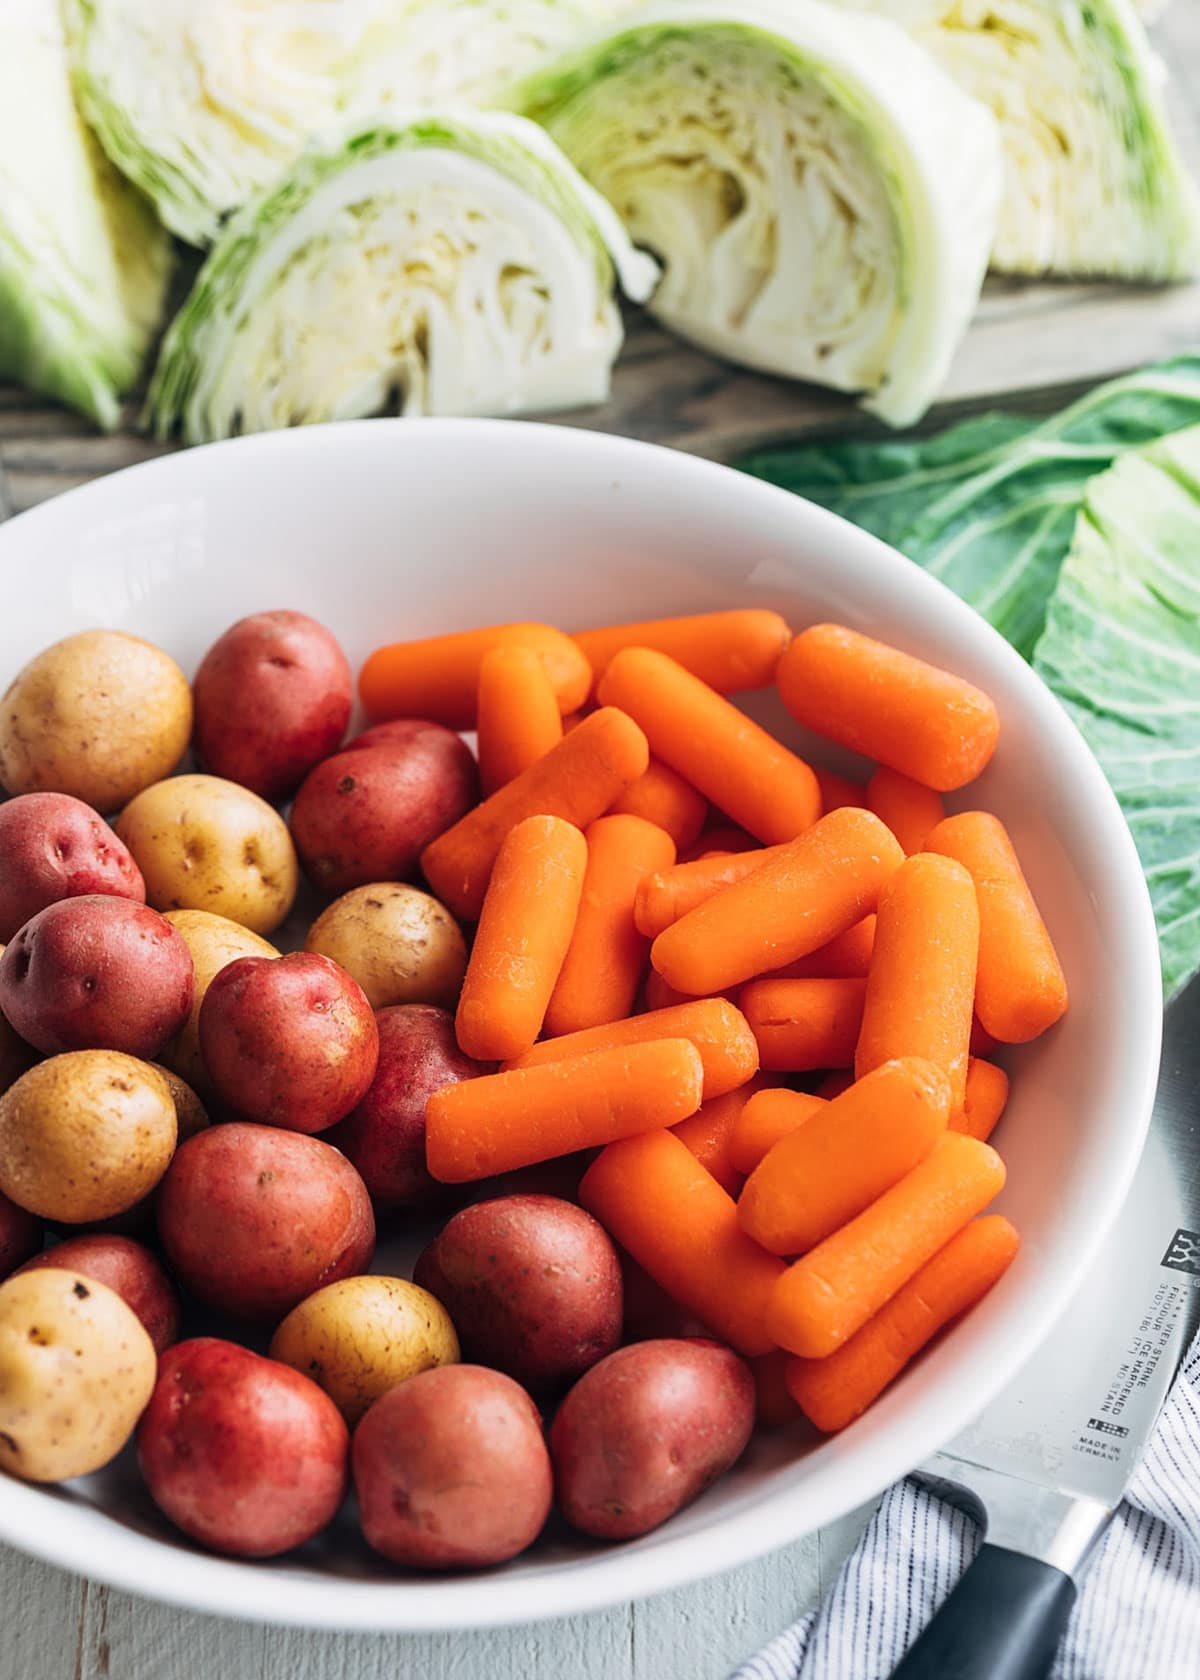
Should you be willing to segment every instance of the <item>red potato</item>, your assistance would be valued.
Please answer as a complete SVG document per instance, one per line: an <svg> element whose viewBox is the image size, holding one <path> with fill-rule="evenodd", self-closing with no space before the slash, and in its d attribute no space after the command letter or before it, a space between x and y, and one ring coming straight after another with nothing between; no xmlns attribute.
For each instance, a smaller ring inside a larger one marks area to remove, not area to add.
<svg viewBox="0 0 1200 1680"><path fill-rule="evenodd" d="M438 724L405 719L410 733L407 741L392 728L392 737L376 745L345 751L325 760L308 775L296 796L290 819L293 837L307 875L317 889L331 898L370 883L409 880L416 876L420 854L429 843L460 819L479 799L478 769L473 755L458 735Z"/></svg>
<svg viewBox="0 0 1200 1680"><path fill-rule="evenodd" d="M122 1298L139 1318L159 1355L177 1339L181 1307L176 1292L156 1256L143 1244L123 1235L94 1233L72 1237L26 1261L18 1270L24 1272L41 1267L63 1268L106 1285Z"/></svg>
<svg viewBox="0 0 1200 1680"><path fill-rule="evenodd" d="M37 1058L34 1050L21 1039L2 1014L0 1014L0 1097L34 1064ZM0 943L0 960L5 947Z"/></svg>
<svg viewBox="0 0 1200 1680"><path fill-rule="evenodd" d="M315 620L294 610L261 612L238 621L208 650L192 683L195 709L193 743L208 772L243 785L274 804L289 798L310 770L339 746L349 721L353 697L353 674L335 636Z"/></svg>
<svg viewBox="0 0 1200 1680"><path fill-rule="evenodd" d="M66 898L102 894L145 903L146 891L143 877L126 846L95 810L68 794L43 792L21 795L0 805L0 946L39 911Z"/></svg>
<svg viewBox="0 0 1200 1680"><path fill-rule="evenodd" d="M319 1287L367 1271L374 1249L375 1223L367 1190L351 1163L322 1140L275 1128L234 1121L201 1131L178 1149L158 1190L156 1221L167 1259L185 1287L202 1302L239 1319L274 1323Z"/></svg>
<svg viewBox="0 0 1200 1680"><path fill-rule="evenodd" d="M322 955L299 952L277 958L243 957L221 970L208 986L199 1017L200 1049L207 1073L219 1097L246 1119L306 1133L322 1132L345 1117L364 1098L375 1076L380 1041L375 1016L360 986L338 965Z"/></svg>
<svg viewBox="0 0 1200 1680"><path fill-rule="evenodd" d="M100 895L65 899L42 910L18 931L0 959L0 1007L20 1036L46 1055L89 1049L117 1050L144 1060L153 1059L186 1022L193 1002L194 978L191 954L177 930L154 910L131 900Z"/></svg>
<svg viewBox="0 0 1200 1680"><path fill-rule="evenodd" d="M587 1372L563 1400L549 1434L558 1508L570 1525L599 1539L626 1539L649 1532L690 1502L737 1461L747 1445L755 1421L756 1389L749 1366L727 1347L711 1341L657 1340L620 1348Z"/></svg>
<svg viewBox="0 0 1200 1680"><path fill-rule="evenodd" d="M39 1250L44 1239L44 1228L41 1220L16 1204L0 1191L0 1282L6 1278Z"/></svg>
<svg viewBox="0 0 1200 1680"><path fill-rule="evenodd" d="M538 1413L526 1392L504 1374L475 1365L457 1364L423 1371L375 1401L358 1425L352 1441L352 1466L363 1532L370 1546L394 1562L425 1569L484 1567L511 1559L531 1544L544 1526L552 1500L552 1473Z"/></svg>
<svg viewBox="0 0 1200 1680"><path fill-rule="evenodd" d="M493 1065L468 1058L457 1047L453 1015L433 1005L418 1004L388 1007L377 1012L379 1050L374 1079L356 1108L326 1139L343 1152L358 1170L377 1206L386 1210L444 1205L448 1190L430 1176L425 1159L425 1107L428 1096L443 1086L495 1071Z"/></svg>
<svg viewBox="0 0 1200 1680"><path fill-rule="evenodd" d="M617 1253L600 1224L581 1208L552 1196L520 1193L472 1205L455 1214L417 1261L413 1279L446 1307L458 1333L465 1358L503 1371L535 1393L567 1386L619 1344L622 1324L622 1276Z"/></svg>
<svg viewBox="0 0 1200 1680"><path fill-rule="evenodd" d="M189 1536L214 1550L241 1557L271 1557L305 1543L328 1525L341 1505L348 1482L348 1430L334 1403L307 1375L217 1337L180 1342L160 1358L157 1383L137 1430L138 1461L152 1498L168 1519Z"/></svg>

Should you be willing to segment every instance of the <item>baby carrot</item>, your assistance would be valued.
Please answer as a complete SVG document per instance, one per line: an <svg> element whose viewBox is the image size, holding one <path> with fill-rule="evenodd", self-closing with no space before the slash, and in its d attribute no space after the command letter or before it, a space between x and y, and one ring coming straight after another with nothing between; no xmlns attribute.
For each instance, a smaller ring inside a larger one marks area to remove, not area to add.
<svg viewBox="0 0 1200 1680"><path fill-rule="evenodd" d="M812 825L820 814L820 793L811 767L716 692L669 657L647 648L629 647L615 656L596 689L602 704L620 706L644 729L652 751L743 828L768 844L788 841Z"/></svg>
<svg viewBox="0 0 1200 1680"><path fill-rule="evenodd" d="M681 917L657 936L650 955L654 966L677 989L697 996L719 992L818 950L876 908L881 888L904 859L899 845L878 818L862 809L834 810L738 883L728 886Z"/></svg>
<svg viewBox="0 0 1200 1680"><path fill-rule="evenodd" d="M571 712L585 701L593 680L590 666L574 642L557 629L538 623L520 623L488 627L389 645L371 654L364 665L358 682L365 711L373 722L400 717L428 718L458 730L475 726L480 668L484 655L493 648L518 646L532 649L543 663L563 714Z"/></svg>
<svg viewBox="0 0 1200 1680"><path fill-rule="evenodd" d="M702 857L647 876L639 885L635 900L634 915L639 931L653 939L692 909L711 898L724 887L745 879L783 849L775 846L733 854L727 853Z"/></svg>
<svg viewBox="0 0 1200 1680"><path fill-rule="evenodd" d="M758 1042L761 1068L773 1071L804 1072L852 1065L862 1021L867 981L861 978L840 979L761 979L741 989L738 1002Z"/></svg>
<svg viewBox="0 0 1200 1680"><path fill-rule="evenodd" d="M593 713L543 757L472 810L423 850L420 863L432 890L460 919L477 919L494 862L506 832L529 815L553 815L584 828L607 809L613 799L645 771L649 756L644 735L624 713L610 707Z"/></svg>
<svg viewBox="0 0 1200 1680"><path fill-rule="evenodd" d="M721 695L771 686L778 663L791 638L791 629L778 613L761 609L738 609L695 615L614 625L574 633L572 637L599 679L617 654L629 647L652 649L669 656Z"/></svg>
<svg viewBox="0 0 1200 1680"><path fill-rule="evenodd" d="M742 1108L733 1124L728 1143L729 1160L734 1169L743 1174L751 1174L774 1145L828 1107L827 1102L819 1096L770 1087L755 1092Z"/></svg>
<svg viewBox="0 0 1200 1680"><path fill-rule="evenodd" d="M923 1160L861 1213L793 1263L774 1290L767 1312L766 1330L776 1343L805 1358L822 1359L851 1338L921 1267L1000 1192L1006 1175L1002 1161L989 1146L958 1134L946 1133ZM468 1081L468 1090L482 1082Z"/></svg>
<svg viewBox="0 0 1200 1680"><path fill-rule="evenodd" d="M818 782L822 803L822 814L827 814L832 810L844 807L854 807L863 808L867 806L866 788L863 784L818 766L812 766Z"/></svg>
<svg viewBox="0 0 1200 1680"><path fill-rule="evenodd" d="M807 728L943 793L960 787L978 776L993 754L1000 729L996 709L988 697L965 680L881 642L835 624L818 624L795 636L781 662L777 677L779 692L792 715Z"/></svg>
<svg viewBox="0 0 1200 1680"><path fill-rule="evenodd" d="M1009 1078L1002 1068L973 1056L969 1059L963 1106L950 1117L949 1129L986 1142L1003 1114L1009 1093Z"/></svg>
<svg viewBox="0 0 1200 1680"><path fill-rule="evenodd" d="M945 815L941 796L932 789L887 766L880 766L867 783L866 804L891 830L908 856L926 849L929 835Z"/></svg>
<svg viewBox="0 0 1200 1680"><path fill-rule="evenodd" d="M654 969L650 968L645 974L642 990L643 1007L645 1011L655 1011L693 1001L685 994L679 993L669 986Z"/></svg>
<svg viewBox="0 0 1200 1680"><path fill-rule="evenodd" d="M589 826L586 836L586 865L573 933L544 1016L546 1033L558 1036L611 1022L630 1015L648 953L648 942L633 924L633 900L640 879L652 870L671 866L676 849L665 831L637 816L613 815L600 818ZM537 1034L519 1049L530 1048ZM484 921L491 891L484 904Z"/></svg>
<svg viewBox="0 0 1200 1680"><path fill-rule="evenodd" d="M980 921L979 956L975 1007L982 1025L996 1038L1007 1043L1026 1042L1046 1030L1065 1014L1068 1000L1066 983L1054 946L1035 903L1006 830L997 818L985 812L968 812L944 820L930 836L929 849L956 859L971 875L978 893Z"/></svg>
<svg viewBox="0 0 1200 1680"><path fill-rule="evenodd" d="M546 754L563 738L563 725L556 696L542 660L531 647L509 646L488 650L480 664L477 709L478 749L481 784L485 795L494 792Z"/></svg>
<svg viewBox="0 0 1200 1680"><path fill-rule="evenodd" d="M679 1122L700 1105L704 1070L696 1048L683 1038L616 1046L572 1061L487 1075L439 1088L426 1103L426 1153L429 1172L441 1182L469 1182Z"/></svg>
<svg viewBox="0 0 1200 1680"><path fill-rule="evenodd" d="M756 1424L763 1429L771 1431L799 1421L804 1414L787 1386L787 1371L794 1359L783 1350L776 1350L767 1354L754 1357L747 1361L754 1379L756 1399Z"/></svg>
<svg viewBox="0 0 1200 1680"><path fill-rule="evenodd" d="M864 978L869 970L875 935L876 915L870 914L814 952L763 977L774 979L813 979Z"/></svg>
<svg viewBox="0 0 1200 1680"><path fill-rule="evenodd" d="M794 1358L788 1362L784 1379L790 1393L809 1420L824 1433L835 1433L858 1418L941 1328L974 1306L1005 1272L1019 1247L1019 1235L1006 1218L993 1214L970 1223L949 1240L861 1329L832 1354L822 1359Z"/></svg>
<svg viewBox="0 0 1200 1680"><path fill-rule="evenodd" d="M722 823L703 829L691 847L680 849L679 862L687 862L721 853L737 853L761 849L761 842L744 830L731 824Z"/></svg>
<svg viewBox="0 0 1200 1680"><path fill-rule="evenodd" d="M914 1058L886 1063L779 1140L749 1176L737 1206L742 1229L770 1252L785 1255L805 1254L869 1207L929 1154L946 1129L951 1109L949 1084L940 1069Z"/></svg>
<svg viewBox="0 0 1200 1680"><path fill-rule="evenodd" d="M955 1109L963 1106L979 937L979 919L975 891L967 871L950 859L920 852L907 860L890 879L880 895L875 943L854 1066L859 1078L881 1064L901 1056L919 1056L940 1066L950 1079Z"/></svg>
<svg viewBox="0 0 1200 1680"><path fill-rule="evenodd" d="M736 1197L742 1185L745 1174L733 1161L731 1144L734 1132L745 1109L755 1095L772 1085L769 1076L757 1075L739 1088L704 1102L695 1114L672 1128L674 1135L680 1139L727 1192Z"/></svg>
<svg viewBox="0 0 1200 1680"><path fill-rule="evenodd" d="M758 1070L758 1049L753 1035L741 1012L724 998L692 999L687 1003L540 1042L509 1066L527 1068L551 1062L563 1062L603 1049L647 1042L655 1039L683 1037L693 1043L701 1056L704 1073L704 1101L745 1084Z"/></svg>
<svg viewBox="0 0 1200 1680"><path fill-rule="evenodd" d="M455 1034L464 1054L482 1061L497 1061L522 1054L536 1042L576 926L588 859L588 845L578 829L556 817L534 816L516 825L503 840L486 894L457 1009Z"/></svg>
<svg viewBox="0 0 1200 1680"><path fill-rule="evenodd" d="M708 814L708 803L689 783L658 759L651 757L647 771L610 806L611 813L636 815L665 830L680 850L690 847L699 837Z"/></svg>
<svg viewBox="0 0 1200 1680"><path fill-rule="evenodd" d="M746 1355L764 1354L776 1345L764 1329L764 1317L771 1295L785 1271L784 1263L747 1238L738 1225L736 1204L678 1138L665 1131L646 1132L606 1148L585 1174L579 1189L579 1201L670 1295L737 1350Z"/></svg>

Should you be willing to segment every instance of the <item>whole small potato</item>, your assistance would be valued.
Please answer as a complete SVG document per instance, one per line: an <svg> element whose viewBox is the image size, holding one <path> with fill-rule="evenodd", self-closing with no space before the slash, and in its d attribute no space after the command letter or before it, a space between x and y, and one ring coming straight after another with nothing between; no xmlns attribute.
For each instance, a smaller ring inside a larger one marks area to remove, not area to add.
<svg viewBox="0 0 1200 1680"><path fill-rule="evenodd" d="M69 794L31 792L0 805L0 943L12 938L18 929L46 906L71 897L104 894L145 903L145 883L127 848L97 812Z"/></svg>
<svg viewBox="0 0 1200 1680"><path fill-rule="evenodd" d="M186 1288L202 1302L240 1319L276 1322L321 1286L367 1270L374 1250L375 1226L369 1197L359 1175L343 1156L320 1139L271 1127L237 1122L210 1127L179 1148L164 1178L157 1199L158 1230L169 1262Z"/></svg>
<svg viewBox="0 0 1200 1680"><path fill-rule="evenodd" d="M555 1417L549 1435L558 1507L568 1524L599 1539L626 1539L649 1532L693 1500L738 1460L748 1443L755 1419L755 1385L748 1365L731 1350L715 1342L662 1339L619 1348L587 1372L566 1396Z"/></svg>
<svg viewBox="0 0 1200 1680"><path fill-rule="evenodd" d="M55 1482L90 1473L111 1461L127 1442L154 1388L156 1361L151 1339L132 1309L112 1290L73 1271L42 1267L0 1283L0 1468L31 1482Z"/></svg>
<svg viewBox="0 0 1200 1680"><path fill-rule="evenodd" d="M270 805L246 788L214 776L190 774L170 778L147 788L122 811L115 826L145 877L148 902L160 911L201 910L223 916L265 936L283 923L294 902L298 884L298 864L286 823Z"/></svg>
<svg viewBox="0 0 1200 1680"><path fill-rule="evenodd" d="M186 751L192 724L191 690L181 669L166 653L137 637L113 630L97 629L77 633L42 651L20 671L0 701L0 783L12 795L48 791L71 794L102 814L118 809L144 788L170 774Z"/></svg>
<svg viewBox="0 0 1200 1680"><path fill-rule="evenodd" d="M310 769L338 748L349 720L353 696L352 676L346 657L331 632L301 612L281 610L256 613L237 622L207 651L192 684L195 708L194 745L207 771L243 785L274 804L291 796Z"/></svg>
<svg viewBox="0 0 1200 1680"><path fill-rule="evenodd" d="M434 1005L414 1004L381 1009L377 1015L379 1054L374 1080L358 1105L326 1140L341 1150L360 1172L376 1205L382 1209L417 1208L444 1204L447 1190L428 1173L425 1155L425 1105L430 1094L442 1086L493 1071L492 1065L474 1061L458 1049L452 1015Z"/></svg>
<svg viewBox="0 0 1200 1680"><path fill-rule="evenodd" d="M34 1256L18 1269L22 1273L45 1267L67 1270L108 1286L134 1311L159 1354L174 1341L178 1334L180 1311L178 1296L156 1256L144 1245L124 1235L94 1233L72 1237Z"/></svg>
<svg viewBox="0 0 1200 1680"><path fill-rule="evenodd" d="M486 1567L512 1558L532 1544L546 1522L552 1497L552 1475L538 1412L527 1394L506 1375L479 1366L450 1364L418 1374L376 1400L357 1426L352 1441L352 1466L363 1533L373 1549L395 1562L424 1569Z"/></svg>
<svg viewBox="0 0 1200 1680"><path fill-rule="evenodd" d="M198 910L166 912L165 918L180 934L192 955L194 975L194 998L189 1018L176 1038L162 1052L161 1059L201 1097L212 1092L199 1048L199 1014L211 980L228 964L244 956L278 957L279 952L267 941L229 918Z"/></svg>
<svg viewBox="0 0 1200 1680"><path fill-rule="evenodd" d="M162 916L141 903L102 895L65 899L39 912L17 932L0 959L0 1007L20 1036L47 1055L85 1049L113 1049L148 1060L182 1029L195 997L193 965L186 943Z"/></svg>
<svg viewBox="0 0 1200 1680"><path fill-rule="evenodd" d="M157 1193L156 1188L127 1210L103 1220L87 1221L82 1228L87 1233L119 1235L146 1241L153 1240L155 1229L155 1206ZM190 1086L162 1064L155 1062L149 1064L160 1074L170 1091L176 1114L177 1146L210 1123L207 1112Z"/></svg>
<svg viewBox="0 0 1200 1680"><path fill-rule="evenodd" d="M303 1372L330 1395L351 1429L380 1395L424 1370L458 1361L460 1350L454 1327L442 1304L425 1290L403 1279L371 1275L344 1279L318 1290L292 1310L275 1331L269 1348L270 1356Z"/></svg>
<svg viewBox="0 0 1200 1680"><path fill-rule="evenodd" d="M213 1549L239 1557L270 1557L303 1544L324 1529L336 1514L347 1487L348 1430L335 1406L316 1384L293 1369L230 1342L214 1338L196 1338L177 1344L161 1357L157 1384L137 1430L138 1460L152 1498L170 1521L192 1538Z"/></svg>
<svg viewBox="0 0 1200 1680"><path fill-rule="evenodd" d="M42 1223L37 1217L15 1204L0 1192L0 1281L5 1278L39 1250L45 1237Z"/></svg>
<svg viewBox="0 0 1200 1680"><path fill-rule="evenodd" d="M165 1080L152 1066L123 1053L89 1049L57 1056L33 1066L0 1100L0 1191L41 1218L72 1225L105 1219L133 1207L159 1183L175 1150L177 1131L175 1107Z"/></svg>
<svg viewBox="0 0 1200 1680"><path fill-rule="evenodd" d="M616 1250L600 1224L582 1208L550 1196L526 1193L470 1205L455 1214L417 1262L413 1277L451 1313L467 1359L502 1370L535 1393L568 1385L619 1345L622 1322L621 1270Z"/></svg>
<svg viewBox="0 0 1200 1680"><path fill-rule="evenodd" d="M339 965L316 953L296 953L276 959L246 956L225 967L209 985L200 1016L200 1046L207 1072L220 1097L246 1119L308 1133L320 1132L339 1121L362 1100L375 1075L380 1036L372 1009L358 984Z"/></svg>
<svg viewBox="0 0 1200 1680"><path fill-rule="evenodd" d="M411 886L392 883L376 883L354 889L331 904L311 926L304 947L331 958L355 978L375 1010L398 1004L428 1003L453 1009L466 971L467 951L462 931L448 910L430 895Z"/></svg>
<svg viewBox="0 0 1200 1680"><path fill-rule="evenodd" d="M473 755L458 735L440 725L417 720L401 720L388 727L386 738L371 730L375 743L339 753L313 768L297 792L290 819L293 836L308 877L318 890L332 897L379 880L406 880L416 874L421 850L467 812L479 800L478 773Z"/></svg>

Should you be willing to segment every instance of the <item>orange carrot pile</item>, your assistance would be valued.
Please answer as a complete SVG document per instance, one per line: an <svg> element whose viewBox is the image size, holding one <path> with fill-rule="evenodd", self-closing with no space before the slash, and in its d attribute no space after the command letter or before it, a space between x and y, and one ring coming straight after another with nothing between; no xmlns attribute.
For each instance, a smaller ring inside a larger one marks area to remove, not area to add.
<svg viewBox="0 0 1200 1680"><path fill-rule="evenodd" d="M941 1328L976 1304L1007 1270L1020 1244L1017 1232L1004 1217L995 1214L970 1223L947 1242L859 1331L827 1358L790 1360L784 1376L788 1391L811 1422L824 1433L837 1432L858 1418Z"/></svg>
<svg viewBox="0 0 1200 1680"><path fill-rule="evenodd" d="M812 769L715 691L668 656L646 648L630 647L617 654L598 683L597 695L603 705L621 707L644 729L652 751L741 826L767 844L787 841L811 826L820 814L820 793Z"/></svg>
<svg viewBox="0 0 1200 1680"><path fill-rule="evenodd" d="M557 698L543 661L532 648L516 645L489 649L480 663L477 709L478 751L481 785L485 794L493 793L542 758L563 738L563 725Z"/></svg>
<svg viewBox="0 0 1200 1680"><path fill-rule="evenodd" d="M791 638L791 630L780 614L760 609L740 609L610 626L573 633L572 638L599 678L619 652L631 647L648 648L668 656L721 695L768 687L774 680L779 661Z"/></svg>
<svg viewBox="0 0 1200 1680"><path fill-rule="evenodd" d="M651 756L647 771L619 797L610 808L613 813L638 816L664 830L671 836L678 851L692 846L700 836L709 812L708 802L680 776L659 760Z"/></svg>
<svg viewBox="0 0 1200 1680"><path fill-rule="evenodd" d="M871 777L866 786L866 804L891 830L908 856L926 849L929 835L945 815L940 794L896 770L881 766Z"/></svg>
<svg viewBox="0 0 1200 1680"><path fill-rule="evenodd" d="M913 1059L893 1061L875 1070L779 1141L750 1175L737 1206L742 1228L768 1251L782 1255L802 1255L846 1225L927 1156L946 1129L951 1109L950 1087L942 1071L931 1064Z"/></svg>
<svg viewBox="0 0 1200 1680"><path fill-rule="evenodd" d="M365 662L359 680L360 697L372 722L404 717L428 718L459 730L475 727L480 670L484 655L496 647L517 647L533 650L542 662L564 715L583 704L592 685L592 668L575 643L560 631L539 623L518 623L449 634L387 646L373 653Z"/></svg>
<svg viewBox="0 0 1200 1680"><path fill-rule="evenodd" d="M653 939L691 910L706 902L724 888L743 880L780 853L784 848L774 847L735 853L716 853L645 876L636 893L634 913L639 931Z"/></svg>
<svg viewBox="0 0 1200 1680"><path fill-rule="evenodd" d="M588 859L588 846L579 830L557 817L538 816L525 819L505 836L489 883L458 1006L455 1028L459 1045L466 1055L485 1061L497 1061L521 1055L535 1044L574 934Z"/></svg>
<svg viewBox="0 0 1200 1680"><path fill-rule="evenodd" d="M733 1140L746 1108L757 1095L768 1091L771 1085L770 1075L756 1075L740 1087L704 1102L695 1114L672 1128L674 1135L682 1141L724 1189L735 1197L742 1187L746 1169L741 1169L734 1157Z"/></svg>
<svg viewBox="0 0 1200 1680"><path fill-rule="evenodd" d="M765 1354L776 1345L764 1325L770 1299L785 1271L784 1262L767 1253L740 1230L735 1203L681 1141L669 1132L654 1131L611 1145L591 1164L580 1185L580 1202L670 1295L744 1355Z"/></svg>
<svg viewBox="0 0 1200 1680"><path fill-rule="evenodd" d="M630 1015L647 958L649 943L634 925L633 904L639 881L649 872L671 866L676 849L668 833L637 816L614 815L598 819L586 830L586 869L570 942L545 1013L546 1031L552 1035L568 1034L622 1019ZM532 1047L536 1033L517 1049L500 1052L494 1059L514 1056ZM482 934L493 887L489 887L480 928ZM538 916L538 905L530 905L531 920Z"/></svg>
<svg viewBox="0 0 1200 1680"><path fill-rule="evenodd" d="M651 955L652 964L676 989L697 996L721 991L816 951L876 908L882 887L904 858L892 834L872 813L848 807L832 812L738 883L725 888L681 917L655 939Z"/></svg>
<svg viewBox="0 0 1200 1680"><path fill-rule="evenodd" d="M959 788L981 773L994 752L1000 728L992 700L968 682L903 652L843 626L823 624L805 630L792 641L781 662L777 678L780 695L795 718L807 728L943 793Z"/></svg>
<svg viewBox="0 0 1200 1680"><path fill-rule="evenodd" d="M429 1170L434 1177L446 1183L468 1182L674 1124L696 1111L703 1095L703 1066L697 1049L684 1038L620 1045L575 1059L470 1079L440 1088L431 1095L426 1105L426 1151Z"/></svg>
<svg viewBox="0 0 1200 1680"><path fill-rule="evenodd" d="M645 737L627 715L609 707L592 714L546 755L467 814L424 849L420 863L432 890L460 918L477 919L500 845L510 829L529 815L553 815L584 828L604 812L615 798L647 770L648 752Z"/></svg>
<svg viewBox="0 0 1200 1680"><path fill-rule="evenodd" d="M957 860L970 874L978 893L980 924L979 958L975 1007L982 1025L997 1039L1010 1043L1026 1042L1048 1029L1064 1015L1067 1005L1066 982L1052 942L1035 903L1006 830L996 817L984 812L970 812L944 820L930 835L929 849Z"/></svg>
<svg viewBox="0 0 1200 1680"><path fill-rule="evenodd" d="M852 1066L862 1023L867 980L860 978L840 979L766 979L753 982L740 991L738 1002L758 1043L761 1067L770 1071L800 1072Z"/></svg>
<svg viewBox="0 0 1200 1680"><path fill-rule="evenodd" d="M728 1158L733 1169L743 1175L749 1175L781 1139L789 1135L828 1106L825 1098L778 1087L763 1086L760 1082L760 1088L752 1093L735 1120L728 1140Z"/></svg>

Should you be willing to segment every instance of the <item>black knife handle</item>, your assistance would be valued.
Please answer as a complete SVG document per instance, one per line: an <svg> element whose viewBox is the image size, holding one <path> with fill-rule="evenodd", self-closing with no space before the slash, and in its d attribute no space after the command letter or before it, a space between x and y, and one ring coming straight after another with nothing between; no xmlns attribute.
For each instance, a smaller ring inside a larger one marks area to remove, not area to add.
<svg viewBox="0 0 1200 1680"><path fill-rule="evenodd" d="M1005 1548L985 1543L959 1582L894 1671L893 1680L1046 1680L1076 1597L1073 1578L1051 1565Z"/></svg>

